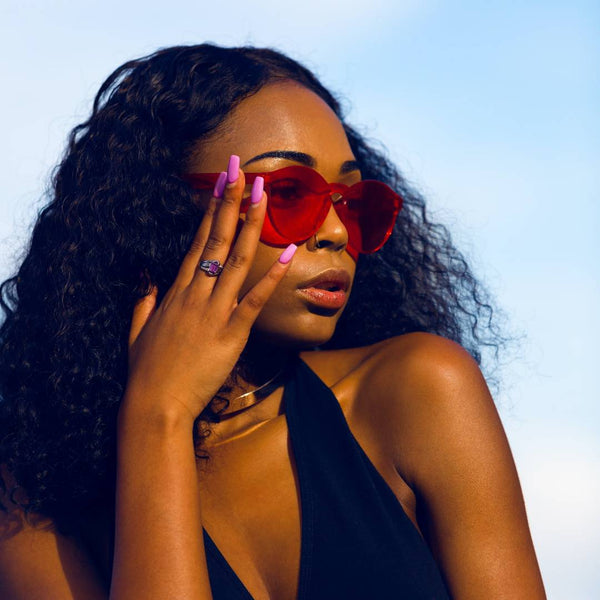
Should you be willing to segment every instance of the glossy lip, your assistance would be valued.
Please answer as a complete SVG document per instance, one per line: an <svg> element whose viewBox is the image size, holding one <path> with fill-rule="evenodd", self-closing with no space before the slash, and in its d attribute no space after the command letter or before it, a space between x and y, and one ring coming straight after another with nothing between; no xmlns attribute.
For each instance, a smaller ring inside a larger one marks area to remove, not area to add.
<svg viewBox="0 0 600 600"><path fill-rule="evenodd" d="M347 295L345 291L341 290L333 291L329 291L319 288L310 287L308 288L299 289L297 292L310 302L310 303L326 309L338 310L343 307L347 299Z"/></svg>
<svg viewBox="0 0 600 600"><path fill-rule="evenodd" d="M300 289L314 288L326 290L329 287L336 287L343 292L347 292L351 284L351 277L347 270L330 268L324 271L312 278L298 285Z"/></svg>

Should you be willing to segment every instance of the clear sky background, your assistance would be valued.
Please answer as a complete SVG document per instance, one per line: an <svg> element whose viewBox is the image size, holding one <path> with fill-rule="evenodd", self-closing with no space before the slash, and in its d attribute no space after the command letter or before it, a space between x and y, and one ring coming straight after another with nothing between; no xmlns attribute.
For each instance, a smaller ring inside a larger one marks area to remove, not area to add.
<svg viewBox="0 0 600 600"><path fill-rule="evenodd" d="M168 45L209 41L225 45L249 43L279 47L318 72L324 83L345 96L350 120L383 142L406 176L426 194L435 217L447 224L508 317L511 330L524 338L503 366L504 386L496 399L518 465L535 543L550 599L587 600L600 597L600 386L598 382L600 326L600 241L600 4L593 0L554 1L326 0L289 3L261 0L225 3L176 0L116 1L1 0L0 7L0 47L2 54L0 108L0 277L8 277L28 236L51 170L62 152L68 131L87 116L95 92L106 76L121 63Z"/></svg>

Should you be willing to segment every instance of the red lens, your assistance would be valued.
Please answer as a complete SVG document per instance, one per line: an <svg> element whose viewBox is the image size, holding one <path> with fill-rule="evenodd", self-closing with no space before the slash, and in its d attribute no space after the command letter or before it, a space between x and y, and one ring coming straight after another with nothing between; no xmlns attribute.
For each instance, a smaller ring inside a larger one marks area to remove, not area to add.
<svg viewBox="0 0 600 600"><path fill-rule="evenodd" d="M281 235L293 241L302 241L311 237L318 229L325 219L329 209L328 195L329 187L324 179L314 170L302 167L289 167L276 172L278 177L270 178L265 178L265 186L268 197L267 212L275 230Z"/></svg>
<svg viewBox="0 0 600 600"><path fill-rule="evenodd" d="M388 186L380 182L372 180L366 180L353 185L343 192L341 200L334 203L336 211L347 229L349 237L349 244L363 253L372 253L379 249L387 240L390 236L401 205L401 199Z"/></svg>

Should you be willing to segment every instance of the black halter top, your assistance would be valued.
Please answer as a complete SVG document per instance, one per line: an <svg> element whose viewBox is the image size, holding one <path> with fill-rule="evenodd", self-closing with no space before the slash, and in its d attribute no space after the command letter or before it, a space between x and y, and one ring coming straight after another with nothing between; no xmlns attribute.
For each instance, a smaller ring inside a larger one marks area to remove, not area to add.
<svg viewBox="0 0 600 600"><path fill-rule="evenodd" d="M283 404L298 474L301 506L301 554L297 600L450 600L438 568L427 545L408 517L391 489L362 449L349 428L338 401L329 388L301 359L296 358L284 389ZM205 530L203 530L209 576L214 600L253 600L250 594Z"/></svg>

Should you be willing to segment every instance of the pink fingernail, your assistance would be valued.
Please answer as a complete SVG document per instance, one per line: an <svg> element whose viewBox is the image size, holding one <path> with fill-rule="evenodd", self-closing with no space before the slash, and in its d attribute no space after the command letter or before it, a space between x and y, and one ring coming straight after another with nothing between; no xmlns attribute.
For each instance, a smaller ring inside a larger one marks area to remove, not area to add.
<svg viewBox="0 0 600 600"><path fill-rule="evenodd" d="M260 176L257 176L253 183L251 194L251 205L257 205L262 198L264 187L264 178Z"/></svg>
<svg viewBox="0 0 600 600"><path fill-rule="evenodd" d="M230 155L227 171L227 183L233 183L237 181L239 175L240 157L236 155Z"/></svg>
<svg viewBox="0 0 600 600"><path fill-rule="evenodd" d="M227 177L227 172L221 172L219 175L214 187L213 196L216 198L221 198L223 194L225 188Z"/></svg>
<svg viewBox="0 0 600 600"><path fill-rule="evenodd" d="M287 264L292 258L297 249L296 245L292 243L283 251L279 258L279 262L283 264Z"/></svg>

